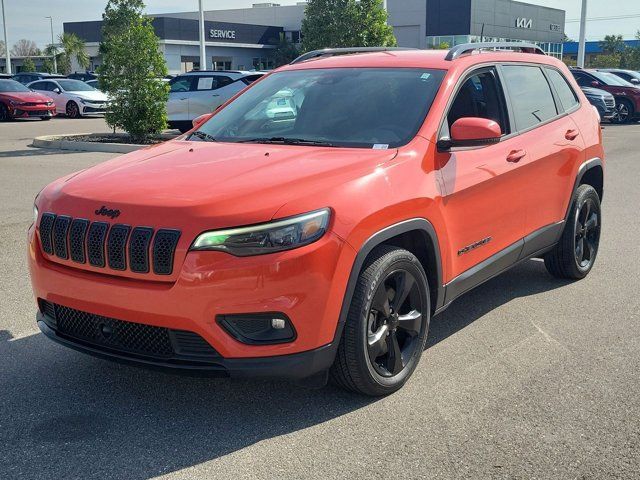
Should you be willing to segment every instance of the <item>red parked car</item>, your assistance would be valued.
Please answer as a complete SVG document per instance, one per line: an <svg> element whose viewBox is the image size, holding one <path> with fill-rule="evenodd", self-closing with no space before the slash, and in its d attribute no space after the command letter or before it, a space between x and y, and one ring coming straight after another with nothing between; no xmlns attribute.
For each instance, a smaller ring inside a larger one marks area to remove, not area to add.
<svg viewBox="0 0 640 480"><path fill-rule="evenodd" d="M53 99L45 95L33 91L16 81L9 79L0 79L0 121L6 121L15 118L29 118L38 117L44 120L48 120L55 115L55 105Z"/></svg>
<svg viewBox="0 0 640 480"><path fill-rule="evenodd" d="M605 91L612 94L615 99L615 110L614 115L611 120L615 123L626 123L640 117L640 86L633 84L613 73L592 69L582 69L573 67L571 71L577 82L582 87L594 87Z"/></svg>
<svg viewBox="0 0 640 480"><path fill-rule="evenodd" d="M205 370L231 376L254 375L311 378L318 385L330 376L342 387L368 395L384 395L399 389L415 370L425 347L430 319L471 289L530 257L543 258L550 275L562 278L583 279L595 263L600 237L604 157L598 113L585 97L564 64L533 45L515 43L458 45L449 51L340 49L311 52L253 83L182 137L70 174L46 186L35 199L34 222L28 233L28 261L38 306L37 323L46 335L65 346L109 359L177 369ZM486 50L496 48L523 49L526 53Z"/></svg>

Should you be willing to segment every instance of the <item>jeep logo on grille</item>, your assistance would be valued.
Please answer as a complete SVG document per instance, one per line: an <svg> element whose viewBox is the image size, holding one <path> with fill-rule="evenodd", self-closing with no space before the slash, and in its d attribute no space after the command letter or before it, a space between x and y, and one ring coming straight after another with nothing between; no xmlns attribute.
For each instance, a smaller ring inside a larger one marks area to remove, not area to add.
<svg viewBox="0 0 640 480"><path fill-rule="evenodd" d="M95 210L95 214L97 215L106 216L112 219L114 219L120 215L120 210L114 209L109 209L105 206L104 205L99 209Z"/></svg>

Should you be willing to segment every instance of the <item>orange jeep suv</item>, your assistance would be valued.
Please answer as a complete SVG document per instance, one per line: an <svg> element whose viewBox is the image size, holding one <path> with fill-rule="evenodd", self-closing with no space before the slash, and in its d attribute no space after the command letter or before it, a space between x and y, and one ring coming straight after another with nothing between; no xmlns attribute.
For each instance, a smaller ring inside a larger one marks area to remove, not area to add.
<svg viewBox="0 0 640 480"><path fill-rule="evenodd" d="M447 51L384 49L336 49L311 52L255 82L207 117L196 119L193 130L172 141L134 152L59 179L44 188L35 199L34 222L28 233L30 275L39 308L37 323L46 336L64 345L97 356L151 366L211 372L227 376L278 376L320 385L330 378L345 388L368 395L385 395L401 387L416 368L425 347L430 319L470 289L530 257L542 258L552 276L580 280L592 269L598 250L603 189L603 150L598 116L564 65L532 44L464 44Z"/></svg>

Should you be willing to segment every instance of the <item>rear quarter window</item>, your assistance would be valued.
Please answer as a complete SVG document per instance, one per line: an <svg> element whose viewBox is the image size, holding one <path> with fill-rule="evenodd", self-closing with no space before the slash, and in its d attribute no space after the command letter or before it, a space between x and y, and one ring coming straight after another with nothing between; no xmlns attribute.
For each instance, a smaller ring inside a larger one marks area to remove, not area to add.
<svg viewBox="0 0 640 480"><path fill-rule="evenodd" d="M554 117L558 114L551 90L548 82L540 67L519 65L509 65L503 67L503 74L511 100L512 107L517 130L523 130L533 127Z"/></svg>
<svg viewBox="0 0 640 480"><path fill-rule="evenodd" d="M565 111L571 110L574 107L579 103L578 99L574 91L565 78L558 70L548 68L550 69L546 69L549 79L555 90Z"/></svg>

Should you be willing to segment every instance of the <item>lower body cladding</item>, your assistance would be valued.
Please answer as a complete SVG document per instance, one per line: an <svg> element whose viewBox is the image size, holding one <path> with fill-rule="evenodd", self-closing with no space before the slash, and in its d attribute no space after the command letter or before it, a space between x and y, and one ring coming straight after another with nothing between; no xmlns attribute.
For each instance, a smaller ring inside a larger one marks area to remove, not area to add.
<svg viewBox="0 0 640 480"><path fill-rule="evenodd" d="M175 282L153 282L106 275L58 264L43 258L32 228L29 233L29 264L34 293L38 301L37 323L42 332L55 341L74 349L97 356L139 365L236 377L245 376L260 376L302 379L327 370L332 364L338 344L340 331L337 327L343 299L355 252L331 232L315 243L290 251L252 257L235 257L222 252L189 251L182 265L176 265L181 273Z"/></svg>
<svg viewBox="0 0 640 480"><path fill-rule="evenodd" d="M81 111L82 115L102 115L106 113L106 107L107 106L98 104L96 105L85 105L81 107Z"/></svg>

